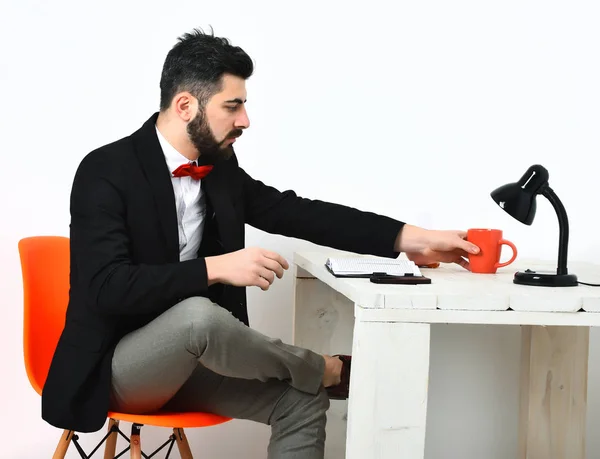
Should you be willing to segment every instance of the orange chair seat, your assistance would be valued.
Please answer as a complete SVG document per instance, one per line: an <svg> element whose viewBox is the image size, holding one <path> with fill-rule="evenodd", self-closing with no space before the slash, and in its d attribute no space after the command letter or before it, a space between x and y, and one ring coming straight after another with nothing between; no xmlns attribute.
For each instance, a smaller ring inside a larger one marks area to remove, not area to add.
<svg viewBox="0 0 600 459"><path fill-rule="evenodd" d="M51 361L65 323L66 312L69 300L70 250L69 238L61 236L35 236L21 239L18 245L21 260L24 294L24 334L23 338L25 367L29 381L36 392L41 395L47 376ZM159 411L145 415L109 412L108 417L113 419L136 424L179 429L208 427L228 422L230 418L209 413L191 412L180 413ZM74 442L81 449L72 431L65 431L53 457L59 459L64 458L70 443ZM187 452L187 457L192 458L187 441L181 430L177 444L181 451ZM105 457L114 457L116 443L112 442L111 451L107 441L105 453ZM136 457L140 457L140 445L138 441ZM112 433L114 427L109 424ZM116 438L116 434L111 437Z"/></svg>
<svg viewBox="0 0 600 459"><path fill-rule="evenodd" d="M230 421L231 418L209 413L195 412L184 412L180 413L166 412L157 412L150 414L131 414L115 412L109 412L107 417L117 420L139 424L160 427L193 428L206 427L221 424Z"/></svg>

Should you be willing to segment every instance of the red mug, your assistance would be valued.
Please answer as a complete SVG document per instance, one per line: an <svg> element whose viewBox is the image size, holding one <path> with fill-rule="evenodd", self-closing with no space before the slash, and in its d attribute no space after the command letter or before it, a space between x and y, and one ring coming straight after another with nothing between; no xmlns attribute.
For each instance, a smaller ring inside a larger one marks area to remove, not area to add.
<svg viewBox="0 0 600 459"><path fill-rule="evenodd" d="M469 254L469 261L471 272L476 273L495 273L498 268L504 267L512 263L517 258L517 248L513 243L503 238L503 234L501 230L497 229L474 228L467 231L467 240L478 246L481 251L477 254ZM507 262L500 262L502 246L507 244L513 251L512 257Z"/></svg>

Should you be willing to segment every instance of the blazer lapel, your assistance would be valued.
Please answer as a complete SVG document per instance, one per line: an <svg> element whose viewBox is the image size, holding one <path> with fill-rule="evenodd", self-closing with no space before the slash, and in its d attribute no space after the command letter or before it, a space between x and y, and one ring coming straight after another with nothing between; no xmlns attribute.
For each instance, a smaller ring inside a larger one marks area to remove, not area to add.
<svg viewBox="0 0 600 459"><path fill-rule="evenodd" d="M136 148L136 154L144 172L151 186L159 218L164 233L169 260L174 262L179 261L179 243L175 199L169 172L155 130L158 113L155 113L133 136Z"/></svg>

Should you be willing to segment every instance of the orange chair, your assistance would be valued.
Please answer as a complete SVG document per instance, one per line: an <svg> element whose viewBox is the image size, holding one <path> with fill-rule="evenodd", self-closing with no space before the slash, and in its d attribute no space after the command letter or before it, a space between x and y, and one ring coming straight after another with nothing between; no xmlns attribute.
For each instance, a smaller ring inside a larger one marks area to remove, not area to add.
<svg viewBox="0 0 600 459"><path fill-rule="evenodd" d="M24 298L24 362L29 380L33 388L41 395L53 354L64 325L69 293L70 250L68 238L57 236L37 236L21 239L18 245L20 256L23 280ZM153 457L162 449L168 447L166 459L176 442L182 459L192 458L192 454L183 428L214 426L226 422L232 419L207 413L171 413L161 412L143 415L109 412L108 432L91 453L87 456L81 447L74 431L64 431L52 459L61 459L65 457L68 448L72 442L83 459L91 457L106 440L104 459L120 457L129 449L131 458L139 459ZM149 456L141 451L140 430L143 425L148 425L173 428L173 433L168 440ZM118 433L130 443L117 457L115 454ZM132 422L131 435L129 439L119 428L119 421Z"/></svg>

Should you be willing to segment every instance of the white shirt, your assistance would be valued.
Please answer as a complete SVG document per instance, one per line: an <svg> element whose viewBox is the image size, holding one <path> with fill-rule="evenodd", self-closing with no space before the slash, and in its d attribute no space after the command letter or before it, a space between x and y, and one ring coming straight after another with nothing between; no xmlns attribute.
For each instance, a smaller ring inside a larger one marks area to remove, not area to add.
<svg viewBox="0 0 600 459"><path fill-rule="evenodd" d="M179 252L181 261L197 258L197 253L201 242L204 229L204 223L206 212L206 203L200 180L195 180L190 177L171 177L175 198L179 238ZM156 127L157 134L170 173L180 166L189 163L196 163L196 161L190 161L178 152L164 137Z"/></svg>

